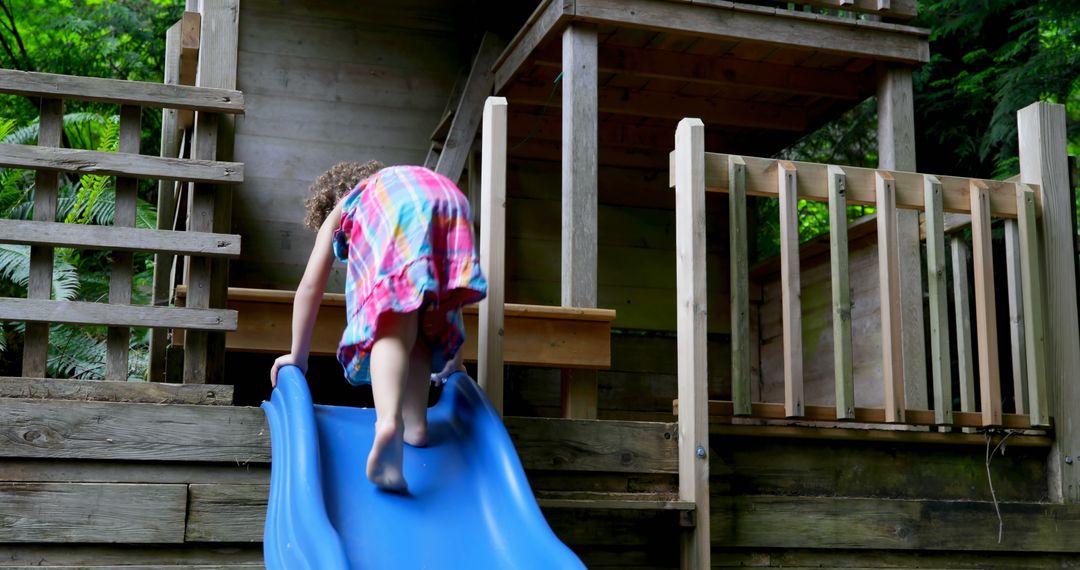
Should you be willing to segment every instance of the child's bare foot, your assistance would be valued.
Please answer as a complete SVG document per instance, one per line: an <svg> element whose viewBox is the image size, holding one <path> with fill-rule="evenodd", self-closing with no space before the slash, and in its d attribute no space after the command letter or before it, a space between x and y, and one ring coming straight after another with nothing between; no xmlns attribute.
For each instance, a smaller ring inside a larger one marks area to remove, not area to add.
<svg viewBox="0 0 1080 570"><path fill-rule="evenodd" d="M407 484L404 477L402 468L403 456L403 430L396 424L389 422L376 422L375 434L371 451L368 458L366 473L369 480L382 490L386 491L403 493L407 491Z"/></svg>
<svg viewBox="0 0 1080 570"><path fill-rule="evenodd" d="M429 441L427 427L426 416L421 423L415 423L411 425L408 421L405 422L407 427L404 431L404 442L414 447L426 447Z"/></svg>

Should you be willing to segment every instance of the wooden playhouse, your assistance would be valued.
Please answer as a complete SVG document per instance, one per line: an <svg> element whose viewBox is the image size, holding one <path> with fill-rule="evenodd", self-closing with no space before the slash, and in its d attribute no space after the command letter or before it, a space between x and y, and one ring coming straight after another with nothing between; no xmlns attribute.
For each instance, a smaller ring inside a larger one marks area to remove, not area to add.
<svg viewBox="0 0 1080 570"><path fill-rule="evenodd" d="M188 0L188 11L169 33L165 85L0 71L0 90L42 99L38 146L0 145L0 166L38 170L35 222L0 221L0 241L32 245L34 259L28 299L0 299L0 319L28 322L23 375L0 383L0 567L259 567L269 468L269 435L258 402L268 396L268 363L287 348L289 304L314 236L300 225L309 181L339 160L378 158L387 163L424 163L456 179L471 198L492 293L486 304L468 312L471 367L502 413L551 527L593 568L1031 568L1070 565L1080 524L1080 434L1073 419L1080 396L1070 374L1080 368L1073 213L1061 107L1039 103L1019 111L1021 173L1007 182L916 174L910 71L929 59L927 31L906 24L915 14L915 1L533 0L524 2ZM44 380L47 323L111 324L110 377L126 369L128 327L154 327L150 383ZM879 170L766 158L874 94L878 105ZM64 246L117 251L109 304L50 301L51 249ZM57 171L118 175L116 227L69 226L52 221ZM120 105L121 147L118 154L57 148L64 100L96 100ZM331 357L341 317L342 274L336 273L322 312L311 375L317 400L364 403L364 393L345 389ZM846 215L833 215L830 234L799 244L798 200L875 206L875 216L847 225ZM157 254L154 306L130 306L130 252ZM756 200L779 201L780 256L757 261L750 237L762 230ZM133 229L134 177L160 180L159 230ZM165 108L161 157L138 154L139 108Z"/></svg>

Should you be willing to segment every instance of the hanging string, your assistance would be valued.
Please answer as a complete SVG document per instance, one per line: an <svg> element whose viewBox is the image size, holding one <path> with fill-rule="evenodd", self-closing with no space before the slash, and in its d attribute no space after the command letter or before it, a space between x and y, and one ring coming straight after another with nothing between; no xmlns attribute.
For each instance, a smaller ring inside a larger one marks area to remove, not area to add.
<svg viewBox="0 0 1080 570"><path fill-rule="evenodd" d="M533 124L528 133L522 140L513 146L510 150L511 153L516 150L534 136L539 127L540 123L549 107L558 89L563 74L561 71L554 80L552 89L547 99L539 113L534 120Z"/></svg>

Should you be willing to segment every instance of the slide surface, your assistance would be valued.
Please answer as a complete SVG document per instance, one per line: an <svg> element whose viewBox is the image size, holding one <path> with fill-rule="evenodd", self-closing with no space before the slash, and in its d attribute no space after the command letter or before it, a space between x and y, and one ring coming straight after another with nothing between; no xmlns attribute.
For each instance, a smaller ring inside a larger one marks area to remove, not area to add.
<svg viewBox="0 0 1080 570"><path fill-rule="evenodd" d="M409 495L380 492L364 477L366 460L373 437L374 409L313 405L305 377L297 367L286 366L279 373L278 386L264 406L271 428L272 450L271 486L264 536L265 561L268 568L333 570L342 569L585 568L573 552L557 539L540 512L514 448L502 422L478 386L468 376L458 373L449 378L438 403L429 410L429 448L405 447L405 475L409 485Z"/></svg>

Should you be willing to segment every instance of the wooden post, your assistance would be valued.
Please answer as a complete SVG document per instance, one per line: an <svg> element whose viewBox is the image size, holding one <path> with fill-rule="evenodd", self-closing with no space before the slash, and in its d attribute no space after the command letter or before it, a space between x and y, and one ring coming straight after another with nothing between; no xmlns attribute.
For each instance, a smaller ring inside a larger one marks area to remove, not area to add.
<svg viewBox="0 0 1080 570"><path fill-rule="evenodd" d="M882 370L884 389L884 402L886 421L900 423L904 421L906 408L905 399L902 352L900 282L898 253L895 196L895 180L889 173L881 171L876 175L880 304L881 318L881 336L883 363Z"/></svg>
<svg viewBox="0 0 1080 570"><path fill-rule="evenodd" d="M1028 381L1028 411L1032 426L1050 426L1050 412L1048 406L1046 355L1044 291L1036 219L1035 193L1030 187L1023 185L1017 193L1018 215L1018 238L1020 265L1021 288L1023 295L1024 328L1026 377Z"/></svg>
<svg viewBox="0 0 1080 570"><path fill-rule="evenodd" d="M836 412L838 419L855 419L855 410L851 326L851 292L849 284L847 199L846 194L846 176L842 168L835 166L828 166L828 173L831 267L832 302Z"/></svg>
<svg viewBox="0 0 1080 570"><path fill-rule="evenodd" d="M106 371L106 380L128 380L130 332L130 327L110 327L108 331L107 344ZM132 292L133 262L133 252L113 251L109 296L109 304L130 304ZM137 190L138 182L135 178L116 177L115 195L114 227L135 227L137 211ZM124 104L120 109L119 152L133 154L139 154L141 138L141 107Z"/></svg>
<svg viewBox="0 0 1080 570"><path fill-rule="evenodd" d="M507 100L501 97L489 97L484 104L482 132L482 163L480 175L481 197L480 257L482 270L488 281L487 298L481 302L479 309L478 363L478 381L499 413L503 411L503 334L505 266L505 229L507 138ZM476 172L470 172L470 178L475 176Z"/></svg>
<svg viewBox="0 0 1080 570"><path fill-rule="evenodd" d="M961 237L953 237L950 241L952 257L955 320L956 326L960 410L964 412L976 412L975 395L974 364L970 315L970 248Z"/></svg>
<svg viewBox="0 0 1080 570"><path fill-rule="evenodd" d="M710 541L708 408L707 371L707 327L705 241L704 125L699 119L683 119L677 126L675 152L677 298L677 321L679 424L679 492L681 501L694 501L696 525L684 534L681 567L689 569L709 568L711 553Z"/></svg>
<svg viewBox="0 0 1080 570"><path fill-rule="evenodd" d="M1080 384L1074 378L1080 368L1080 328L1077 314L1074 234L1071 204L1074 198L1068 179L1064 105L1035 103L1018 111L1021 183L1039 185L1042 199L1041 249L1043 260L1047 312L1046 327L1046 362L1050 395L1050 412L1055 424L1055 441L1049 459L1050 494L1052 499L1069 503L1080 503L1080 468L1073 459L1080 453L1080 421L1076 421L1080 404Z"/></svg>
<svg viewBox="0 0 1080 570"><path fill-rule="evenodd" d="M906 406L912 409L928 409L923 316L923 304L918 214L917 210L903 209L897 211L896 224L897 231L899 294L902 342L901 356ZM912 79L911 69L884 65L879 69L877 94L878 116L879 170L916 171Z"/></svg>
<svg viewBox="0 0 1080 570"><path fill-rule="evenodd" d="M786 161L778 161L777 166L779 197L779 211L781 262L781 284L785 403L786 417L798 417L803 415L804 405L802 353L803 355L800 275L798 202L796 170L793 163Z"/></svg>
<svg viewBox="0 0 1080 570"><path fill-rule="evenodd" d="M49 338L49 325L45 323L26 323L22 373L25 378L45 378ZM51 295L54 251L52 247L31 247L30 270L27 297L31 299L49 299ZM56 217L58 190L58 176L56 172L38 170L35 175L34 220L53 222ZM63 101L58 99L42 99L39 123L38 146L60 147L63 131Z"/></svg>
<svg viewBox="0 0 1080 570"><path fill-rule="evenodd" d="M598 162L597 130L598 84L597 32L594 26L574 24L563 31L562 128L562 265L561 298L562 306L591 308L597 305L597 262ZM591 370L564 370L562 380L562 411L565 418L595 419L597 412L597 374Z"/></svg>
<svg viewBox="0 0 1080 570"><path fill-rule="evenodd" d="M1004 228L1007 293L1009 309L1010 349L1012 364L1014 412L1018 414L1025 414L1029 412L1025 328L1025 317L1021 268L1018 220L1007 219L1003 221ZM1018 216L1022 214L1022 192L1018 191Z"/></svg>
<svg viewBox="0 0 1080 570"><path fill-rule="evenodd" d="M941 182L935 177L927 175L924 179L925 218L931 347L931 367L934 402L935 422L940 425L947 425L953 422L952 397L952 382L950 360L950 338L948 324L948 303L946 277L946 268L943 199Z"/></svg>
<svg viewBox="0 0 1080 570"><path fill-rule="evenodd" d="M749 269L748 244L750 235L747 230L746 165L742 157L731 155L728 160L729 192L729 228L731 319L731 375L734 415L750 415L752 411L750 353L751 342L749 324Z"/></svg>
<svg viewBox="0 0 1080 570"><path fill-rule="evenodd" d="M1001 426L1001 405L997 334L996 301L994 284L990 210L988 188L984 183L972 180L970 188L972 243L975 293L980 395L983 426Z"/></svg>

